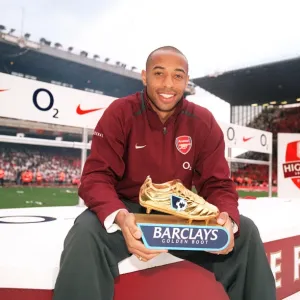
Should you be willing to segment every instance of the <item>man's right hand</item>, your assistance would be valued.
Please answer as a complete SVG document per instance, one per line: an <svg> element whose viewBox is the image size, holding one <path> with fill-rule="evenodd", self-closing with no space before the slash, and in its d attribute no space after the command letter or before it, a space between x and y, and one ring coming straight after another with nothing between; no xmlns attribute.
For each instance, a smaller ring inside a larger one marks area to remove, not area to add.
<svg viewBox="0 0 300 300"><path fill-rule="evenodd" d="M121 229L128 249L130 253L134 254L138 259L143 261L147 261L153 258L161 253L165 253L169 251L165 250L157 250L147 249L141 241L142 233L138 227L137 227L134 214L130 213L126 211L120 211L116 217L116 222Z"/></svg>

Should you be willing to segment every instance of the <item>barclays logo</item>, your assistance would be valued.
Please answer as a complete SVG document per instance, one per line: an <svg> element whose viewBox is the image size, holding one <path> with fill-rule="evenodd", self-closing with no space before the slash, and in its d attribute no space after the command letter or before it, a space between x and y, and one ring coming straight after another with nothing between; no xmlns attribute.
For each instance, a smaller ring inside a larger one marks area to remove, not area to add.
<svg viewBox="0 0 300 300"><path fill-rule="evenodd" d="M199 229L193 228L172 228L154 227L153 239L162 239L162 243L183 244L190 244L188 243L197 244L206 244L210 241L216 240L218 237L217 232L218 234L218 229L214 229L200 228Z"/></svg>
<svg viewBox="0 0 300 300"><path fill-rule="evenodd" d="M188 225L165 224L137 223L142 232L142 239L146 247L150 249L186 250L200 250L219 251L226 248L230 240L230 236L228 232L225 228L218 226L210 226Z"/></svg>

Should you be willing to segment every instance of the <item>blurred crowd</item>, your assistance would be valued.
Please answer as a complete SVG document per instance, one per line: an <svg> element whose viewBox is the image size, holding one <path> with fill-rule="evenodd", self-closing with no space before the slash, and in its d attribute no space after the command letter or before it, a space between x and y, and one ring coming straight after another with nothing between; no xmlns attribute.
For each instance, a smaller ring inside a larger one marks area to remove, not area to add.
<svg viewBox="0 0 300 300"><path fill-rule="evenodd" d="M4 182L10 185L14 184L18 185L39 184L60 184L77 185L80 178L80 153L70 149L71 150L52 147L42 147L27 145L0 143L0 175L3 179L0 185Z"/></svg>
<svg viewBox="0 0 300 300"><path fill-rule="evenodd" d="M277 133L300 133L300 106L296 107L282 108L277 107L267 108L258 116L251 122L247 126L257 129L269 131L274 134L274 139L277 138Z"/></svg>

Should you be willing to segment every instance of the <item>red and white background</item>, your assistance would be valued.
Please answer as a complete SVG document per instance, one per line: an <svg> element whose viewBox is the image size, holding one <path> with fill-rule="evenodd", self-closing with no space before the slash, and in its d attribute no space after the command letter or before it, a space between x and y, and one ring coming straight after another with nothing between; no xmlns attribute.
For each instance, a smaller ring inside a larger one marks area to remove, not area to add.
<svg viewBox="0 0 300 300"><path fill-rule="evenodd" d="M299 198L300 202L300 134L278 133L278 196L283 198L288 197L295 198Z"/></svg>

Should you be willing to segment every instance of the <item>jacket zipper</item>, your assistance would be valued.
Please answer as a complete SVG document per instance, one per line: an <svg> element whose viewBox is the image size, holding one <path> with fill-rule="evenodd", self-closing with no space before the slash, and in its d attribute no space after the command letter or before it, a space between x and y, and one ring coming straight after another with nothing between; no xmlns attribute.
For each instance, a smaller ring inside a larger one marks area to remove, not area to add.
<svg viewBox="0 0 300 300"><path fill-rule="evenodd" d="M162 155L161 170L164 170L165 166L164 165L166 160L165 158L166 144L166 140L167 128L165 125L163 128L163 148ZM161 176L161 182L165 181L164 180L163 176L162 178ZM163 174L163 172L160 172L160 174Z"/></svg>

